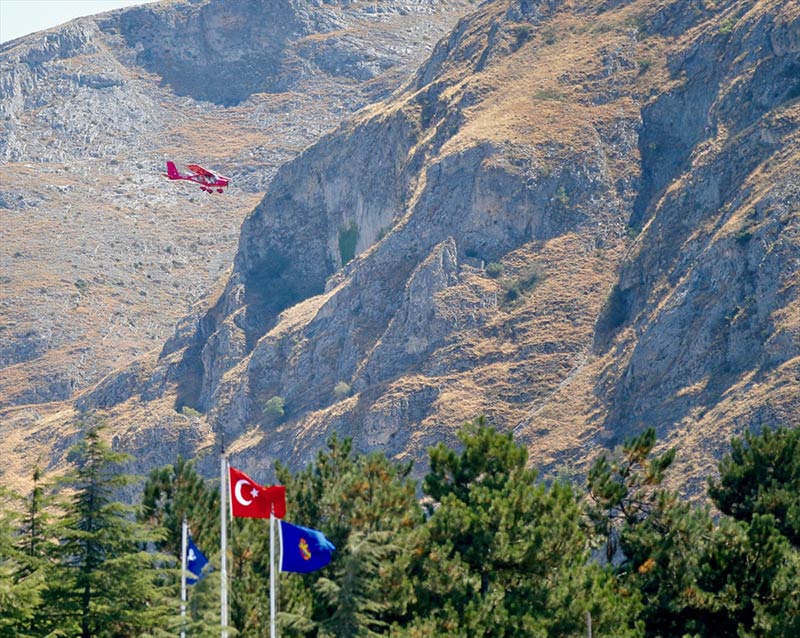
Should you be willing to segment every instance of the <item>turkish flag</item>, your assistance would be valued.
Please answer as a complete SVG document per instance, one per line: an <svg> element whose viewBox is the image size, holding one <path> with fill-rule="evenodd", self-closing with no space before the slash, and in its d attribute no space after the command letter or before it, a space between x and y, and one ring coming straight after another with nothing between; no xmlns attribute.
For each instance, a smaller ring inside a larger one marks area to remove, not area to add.
<svg viewBox="0 0 800 638"><path fill-rule="evenodd" d="M285 486L278 485L265 487L258 484L244 473L229 466L229 483L232 514L235 517L262 518L269 518L271 513L281 520L285 515L286 510L285 491Z"/></svg>

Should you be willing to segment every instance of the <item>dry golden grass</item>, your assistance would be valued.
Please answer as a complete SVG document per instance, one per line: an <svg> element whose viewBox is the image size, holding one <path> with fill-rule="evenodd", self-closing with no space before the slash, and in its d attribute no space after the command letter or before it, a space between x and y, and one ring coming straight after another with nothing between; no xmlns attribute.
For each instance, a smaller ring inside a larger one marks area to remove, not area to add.
<svg viewBox="0 0 800 638"><path fill-rule="evenodd" d="M442 155L458 152L483 141L505 141L536 146L555 143L579 153L594 142L593 130L603 123L618 119L620 115L637 113L639 107L631 98L631 93L647 91L653 84L665 81L664 56L665 44L654 37L642 43L634 39L631 22L649 3L639 2L618 10L605 12L598 17L590 12L581 15L563 12L534 30L530 39L517 50L494 65L490 62L482 72L457 80L442 96L455 104L467 92L482 96L478 104L463 110L467 123L441 150ZM626 55L633 59L621 59L622 66L611 67L615 56ZM607 99L616 88L619 94L617 98Z"/></svg>
<svg viewBox="0 0 800 638"><path fill-rule="evenodd" d="M54 463L49 453L60 442L69 441L75 437L77 430L72 422L76 413L70 405L52 403L45 406L23 406L0 411L0 455L3 459L2 478L5 487L18 494L27 494L30 490L30 477L37 466L52 476L62 473L65 468L62 463Z"/></svg>

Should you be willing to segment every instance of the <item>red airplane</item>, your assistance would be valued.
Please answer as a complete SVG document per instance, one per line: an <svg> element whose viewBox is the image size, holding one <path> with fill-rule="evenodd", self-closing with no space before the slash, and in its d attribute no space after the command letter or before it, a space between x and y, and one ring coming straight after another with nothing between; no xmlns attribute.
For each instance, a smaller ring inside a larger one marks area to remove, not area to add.
<svg viewBox="0 0 800 638"><path fill-rule="evenodd" d="M215 190L219 193L223 193L225 188L228 186L230 179L193 163L185 166L190 170L192 174L182 175L177 168L174 162L166 161L167 173L162 174L172 180L186 180L196 183L200 185L201 190L211 193Z"/></svg>

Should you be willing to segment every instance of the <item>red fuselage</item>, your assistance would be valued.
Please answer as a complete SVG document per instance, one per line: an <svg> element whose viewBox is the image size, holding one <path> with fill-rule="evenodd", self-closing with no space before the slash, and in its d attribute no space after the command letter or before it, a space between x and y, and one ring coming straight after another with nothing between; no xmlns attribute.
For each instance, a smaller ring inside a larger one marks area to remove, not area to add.
<svg viewBox="0 0 800 638"><path fill-rule="evenodd" d="M201 190L211 193L214 189L221 194L229 184L230 180L229 178L213 172L198 165L186 165L192 173L184 175L180 173L173 161L167 161L167 173L163 174L171 180L181 180L193 182L201 186Z"/></svg>

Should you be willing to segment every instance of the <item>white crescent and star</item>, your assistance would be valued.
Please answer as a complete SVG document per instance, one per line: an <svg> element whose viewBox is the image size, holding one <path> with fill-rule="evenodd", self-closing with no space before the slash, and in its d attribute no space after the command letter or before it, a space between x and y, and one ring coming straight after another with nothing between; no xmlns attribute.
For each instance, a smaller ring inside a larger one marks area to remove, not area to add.
<svg viewBox="0 0 800 638"><path fill-rule="evenodd" d="M234 488L234 496L239 503L244 506L249 506L253 502L252 498L258 497L258 489L245 479L239 479ZM245 499L242 493L242 489L243 485L247 485L251 487L250 491L251 499L249 500Z"/></svg>

